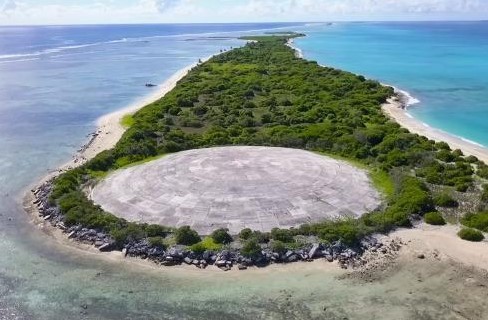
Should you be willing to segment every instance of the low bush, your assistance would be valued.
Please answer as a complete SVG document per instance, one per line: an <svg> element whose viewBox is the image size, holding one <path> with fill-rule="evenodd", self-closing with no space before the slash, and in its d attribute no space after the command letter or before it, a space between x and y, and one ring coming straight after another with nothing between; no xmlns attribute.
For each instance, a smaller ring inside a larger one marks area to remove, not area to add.
<svg viewBox="0 0 488 320"><path fill-rule="evenodd" d="M488 202L488 184L484 184L486 185L483 185L483 189L481 197L481 200L485 202Z"/></svg>
<svg viewBox="0 0 488 320"><path fill-rule="evenodd" d="M445 225L446 223L442 215L438 212L430 212L426 214L425 213L424 220L425 222L432 225Z"/></svg>
<svg viewBox="0 0 488 320"><path fill-rule="evenodd" d="M483 240L484 240L484 235L479 231L475 229L467 228L462 228L458 233L458 235L461 239L474 242L479 242Z"/></svg>
<svg viewBox="0 0 488 320"><path fill-rule="evenodd" d="M286 243L289 243L294 241L293 237L293 233L289 230L285 229L273 228L271 231L270 236L271 234L271 239L279 241Z"/></svg>
<svg viewBox="0 0 488 320"><path fill-rule="evenodd" d="M190 246L197 243L201 241L201 239L197 232L189 227L190 226L185 226L178 228L175 232L175 239L178 245L179 244L186 245Z"/></svg>
<svg viewBox="0 0 488 320"><path fill-rule="evenodd" d="M477 214L471 213L466 215L461 219L461 223L467 227L472 228L473 228L486 232L488 232L488 212L481 212L479 213L475 213Z"/></svg>
<svg viewBox="0 0 488 320"><path fill-rule="evenodd" d="M191 245L189 249L194 252L200 254L208 250L209 251L217 251L221 249L222 247L220 244L216 243L212 237L205 237L203 240L195 244Z"/></svg>
<svg viewBox="0 0 488 320"><path fill-rule="evenodd" d="M150 237L148 238L149 244L153 247L158 247L164 249L166 249L166 245L163 237L157 236L155 237Z"/></svg>
<svg viewBox="0 0 488 320"><path fill-rule="evenodd" d="M272 242L271 240L270 248L275 252L280 253L278 254L283 254L287 249L286 245L281 241L277 240L273 240Z"/></svg>
<svg viewBox="0 0 488 320"><path fill-rule="evenodd" d="M435 205L441 207L447 207L451 208L458 207L459 205L459 203L454 199L453 199L451 195L446 192L442 192L435 197L434 200Z"/></svg>
<svg viewBox="0 0 488 320"><path fill-rule="evenodd" d="M246 228L242 230L241 230L239 234L239 238L243 240L247 240L250 239L253 233L253 232L250 228Z"/></svg>
<svg viewBox="0 0 488 320"><path fill-rule="evenodd" d="M228 229L226 229L220 228L222 229L218 229L213 232L212 231L211 237L215 243L220 244L228 244L232 242L233 240L232 236L228 233Z"/></svg>
<svg viewBox="0 0 488 320"><path fill-rule="evenodd" d="M332 221L328 221L321 223L311 225L312 233L313 234L318 236L326 242L331 243L339 240L349 245L353 245L357 244L364 235L368 233L368 228L359 221L361 220L347 219L346 220Z"/></svg>
<svg viewBox="0 0 488 320"><path fill-rule="evenodd" d="M249 258L254 258L260 255L261 251L261 248L259 244L256 239L251 239L247 241L246 241L240 251L243 256Z"/></svg>

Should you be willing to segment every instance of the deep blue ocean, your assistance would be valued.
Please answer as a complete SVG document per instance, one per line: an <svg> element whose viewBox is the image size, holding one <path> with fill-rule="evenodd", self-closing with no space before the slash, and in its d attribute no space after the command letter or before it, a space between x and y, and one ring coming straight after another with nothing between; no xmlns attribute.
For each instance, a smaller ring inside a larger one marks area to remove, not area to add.
<svg viewBox="0 0 488 320"><path fill-rule="evenodd" d="M387 23L340 23L325 25L309 26L303 30L309 37L297 39L296 45L302 49L305 57L317 61L322 64L361 74L407 91L421 102L409 107L409 113L431 126L476 142L488 147L488 22L423 22L409 23L389 22Z"/></svg>
<svg viewBox="0 0 488 320"><path fill-rule="evenodd" d="M30 27L0 27L0 319L225 319L284 317L293 314L294 318L310 318L311 310L324 310L324 298L345 316L358 308L374 314L372 301L395 298L379 294L388 291L378 286L376 298L371 298L371 288L346 285L334 278L334 273L309 273L305 270L292 273L276 273L228 278L211 274L190 274L167 269L143 272L129 263L108 262L84 251L78 252L59 244L32 224L22 208L22 195L26 188L49 170L67 161L95 128L96 118L123 107L157 90L144 87L146 82L161 83L176 71L198 60L225 49L244 44L235 37L248 33L254 34L273 29L305 31L308 37L296 40L306 57L327 65L359 73L406 90L421 101L410 109L411 113L426 123L488 146L488 23L468 23L347 23L314 25L288 24L62 26ZM290 291L300 303L291 305L282 297ZM391 301L383 305L393 307L397 304ZM355 307L344 307L345 300Z"/></svg>

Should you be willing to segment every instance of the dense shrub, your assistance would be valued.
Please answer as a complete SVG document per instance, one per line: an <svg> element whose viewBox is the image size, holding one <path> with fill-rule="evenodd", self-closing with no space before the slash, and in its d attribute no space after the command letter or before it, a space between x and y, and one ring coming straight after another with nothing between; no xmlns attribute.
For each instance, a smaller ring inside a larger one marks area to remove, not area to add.
<svg viewBox="0 0 488 320"><path fill-rule="evenodd" d="M157 236L153 237L149 237L148 239L149 243L152 247L158 247L164 249L166 249L166 245L163 237Z"/></svg>
<svg viewBox="0 0 488 320"><path fill-rule="evenodd" d="M196 253L200 254L208 250L211 251L216 251L221 249L222 248L221 244L215 242L213 238L211 237L205 237L203 240L190 246L190 250Z"/></svg>
<svg viewBox="0 0 488 320"><path fill-rule="evenodd" d="M429 212L424 215L424 221L429 224L434 225L445 225L446 223L442 215L438 212Z"/></svg>
<svg viewBox="0 0 488 320"><path fill-rule="evenodd" d="M471 213L466 215L461 219L461 223L466 226L468 227L477 229L486 232L488 232L488 212L482 212L475 214Z"/></svg>
<svg viewBox="0 0 488 320"><path fill-rule="evenodd" d="M148 237L165 237L173 231L170 228L159 225L153 225L155 224L146 226L145 230Z"/></svg>
<svg viewBox="0 0 488 320"><path fill-rule="evenodd" d="M458 235L461 239L474 242L479 242L483 240L484 239L484 235L479 231L474 229L466 228L462 228L458 233Z"/></svg>
<svg viewBox="0 0 488 320"><path fill-rule="evenodd" d="M444 207L448 207L452 208L453 207L457 207L459 204L456 200L452 198L452 197L449 193L445 192L443 192L434 197L434 202L436 206Z"/></svg>
<svg viewBox="0 0 488 320"><path fill-rule="evenodd" d="M349 245L356 245L361 238L368 232L367 228L362 224L362 221L358 220L350 219L345 220L335 221L327 221L311 225L311 233L318 236L325 241L331 243L339 240Z"/></svg>
<svg viewBox="0 0 488 320"><path fill-rule="evenodd" d="M252 239L256 240L259 243L268 243L270 240L270 233L263 232L259 231L253 231L251 238Z"/></svg>
<svg viewBox="0 0 488 320"><path fill-rule="evenodd" d="M253 232L250 228L246 228L242 230L241 230L239 234L239 238L243 240L247 240L251 238Z"/></svg>
<svg viewBox="0 0 488 320"><path fill-rule="evenodd" d="M286 243L289 243L294 241L292 232L289 230L285 229L273 228L271 231L270 236L271 234L271 239L279 241Z"/></svg>
<svg viewBox="0 0 488 320"><path fill-rule="evenodd" d="M286 245L281 241L277 240L272 240L274 241L271 241L270 247L273 251L278 253L280 254L284 253L287 249Z"/></svg>
<svg viewBox="0 0 488 320"><path fill-rule="evenodd" d="M249 258L254 258L260 255L261 253L261 248L258 242L254 239L251 239L246 241L240 251L243 256Z"/></svg>
<svg viewBox="0 0 488 320"><path fill-rule="evenodd" d="M484 184L486 185L483 185L482 190L481 200L485 202L488 202L488 184Z"/></svg>
<svg viewBox="0 0 488 320"><path fill-rule="evenodd" d="M233 240L232 236L228 233L228 229L224 229L222 228L214 231L211 235L211 236L215 243L222 244L227 244L232 242Z"/></svg>
<svg viewBox="0 0 488 320"><path fill-rule="evenodd" d="M182 226L175 231L175 239L178 244L186 245L190 246L197 243L201 241L201 239L197 232L189 227L190 226Z"/></svg>

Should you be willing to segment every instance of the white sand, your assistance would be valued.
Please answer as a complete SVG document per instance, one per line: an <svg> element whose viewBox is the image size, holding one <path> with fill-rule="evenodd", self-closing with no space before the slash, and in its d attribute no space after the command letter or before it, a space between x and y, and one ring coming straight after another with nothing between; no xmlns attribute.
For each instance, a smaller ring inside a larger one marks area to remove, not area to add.
<svg viewBox="0 0 488 320"><path fill-rule="evenodd" d="M92 139L82 146L69 162L59 168L56 173L65 171L83 164L94 157L102 151L113 148L122 136L126 129L121 125L121 121L124 116L133 114L142 108L162 98L176 86L177 82L187 75L191 69L198 65L198 63L194 63L178 71L169 78L163 83L159 85L157 91L124 108L100 117L97 121L97 131L92 135ZM201 60L204 62L210 59L212 56ZM52 177L52 174L44 179Z"/></svg>
<svg viewBox="0 0 488 320"><path fill-rule="evenodd" d="M437 252L441 258L446 257L465 265L483 269L488 271L488 243L486 240L482 242L471 242L460 239L457 235L460 227L451 225L445 226L431 226L426 224L422 224L414 228L398 230L389 235L391 237L397 237L407 244L409 248L419 253L427 254Z"/></svg>
<svg viewBox="0 0 488 320"><path fill-rule="evenodd" d="M455 226L434 227L425 225L421 225L420 227L396 231L390 237L400 237L406 243L410 250L421 252L439 252L439 254L468 265L488 270L488 252L487 242L475 243L465 241L457 237L456 232L459 228ZM134 113L145 106L161 98L175 87L177 82L185 76L197 64L194 64L180 70L158 87L158 91L121 110L103 116L97 122L98 126L97 135L88 143L82 147L72 160L55 172L45 177L42 181L49 179L59 172L78 166L95 156L100 152L114 147L126 129L119 123L125 115ZM388 103L382 106L383 110L393 119L412 132L420 134L437 141L445 141L454 149L461 149L466 155L473 155L488 163L488 149L428 126L410 116L399 101L390 99ZM60 243L71 249L76 248L78 253L92 255L118 262L122 260L121 252L102 253L92 246L86 245L67 239L63 232L39 218L36 206L32 205L33 197L32 193L28 192L24 200L24 207L32 216L37 225ZM318 260L312 263L299 263L284 265L275 265L262 269L253 268L246 272L257 273L264 273L280 271L285 273L296 269L294 268L308 268L312 271L339 269L333 264L329 264ZM201 276L201 270L191 267L168 268L186 275L190 269ZM155 264L137 259L124 259L135 262L135 265L143 265L154 269ZM209 267L209 273L220 271Z"/></svg>
<svg viewBox="0 0 488 320"><path fill-rule="evenodd" d="M383 111L403 127L414 133L415 133L425 136L430 139L436 141L443 141L449 144L452 150L458 149L462 150L465 155L472 155L485 162L488 163L488 148L479 145L468 141L427 125L416 119L409 114L400 101L393 99L389 99L387 103L382 106Z"/></svg>

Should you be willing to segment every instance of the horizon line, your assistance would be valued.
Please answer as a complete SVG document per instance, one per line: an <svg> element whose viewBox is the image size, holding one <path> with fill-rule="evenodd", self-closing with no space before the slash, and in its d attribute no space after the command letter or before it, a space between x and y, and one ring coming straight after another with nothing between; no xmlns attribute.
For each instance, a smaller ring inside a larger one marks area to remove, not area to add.
<svg viewBox="0 0 488 320"><path fill-rule="evenodd" d="M454 22L488 22L488 19L464 19L460 20L450 19L442 20L444 19L432 20L425 19L427 20L341 20L319 21L270 21L254 22L250 21L246 22L163 22L159 23L145 22L111 23L84 23L62 24L14 24L4 25L0 24L0 27L51 27L74 26L120 26L143 25L218 25L255 24L315 24L338 23L416 23L414 22L423 23Z"/></svg>

